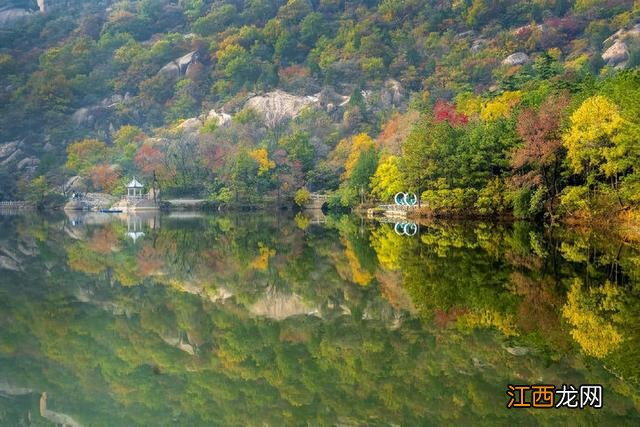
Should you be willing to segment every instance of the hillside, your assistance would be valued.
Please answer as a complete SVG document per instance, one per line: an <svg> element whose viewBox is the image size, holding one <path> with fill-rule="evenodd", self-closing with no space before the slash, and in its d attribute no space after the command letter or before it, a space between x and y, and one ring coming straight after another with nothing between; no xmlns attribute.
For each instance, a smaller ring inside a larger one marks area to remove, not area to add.
<svg viewBox="0 0 640 427"><path fill-rule="evenodd" d="M635 1L557 0L410 0L356 1L324 0L168 1L9 0L0 2L0 198L52 203L73 190L119 194L133 174L148 182L156 178L165 195L205 197L217 203L256 203L266 196L289 202L298 190L333 191L332 206L350 206L362 200L388 200L397 191L411 190L421 195L429 214L448 215L464 214L590 218L612 210L631 215L640 201L639 151L640 119L640 9Z"/></svg>

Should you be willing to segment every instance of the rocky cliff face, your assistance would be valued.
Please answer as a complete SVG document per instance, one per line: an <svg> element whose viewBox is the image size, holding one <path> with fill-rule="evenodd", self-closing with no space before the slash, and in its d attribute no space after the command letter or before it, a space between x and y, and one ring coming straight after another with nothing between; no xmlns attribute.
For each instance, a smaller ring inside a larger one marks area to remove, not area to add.
<svg viewBox="0 0 640 427"><path fill-rule="evenodd" d="M604 61L610 66L620 69L626 67L630 58L630 44L640 44L640 24L637 24L629 29L621 29L605 40L603 44L605 48L601 56Z"/></svg>
<svg viewBox="0 0 640 427"><path fill-rule="evenodd" d="M251 98L245 103L245 107L253 108L257 112L263 117L267 126L273 127L286 120L294 118L306 107L318 103L318 97L314 96L296 96L280 90L276 90L262 95L255 96Z"/></svg>

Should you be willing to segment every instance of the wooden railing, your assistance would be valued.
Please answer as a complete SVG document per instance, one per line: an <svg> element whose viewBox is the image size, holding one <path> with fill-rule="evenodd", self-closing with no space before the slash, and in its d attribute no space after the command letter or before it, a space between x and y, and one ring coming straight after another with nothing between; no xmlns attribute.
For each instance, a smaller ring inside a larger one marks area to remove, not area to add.
<svg viewBox="0 0 640 427"><path fill-rule="evenodd" d="M15 209L32 209L34 208L34 204L29 202L23 201L0 201L0 209L14 210Z"/></svg>

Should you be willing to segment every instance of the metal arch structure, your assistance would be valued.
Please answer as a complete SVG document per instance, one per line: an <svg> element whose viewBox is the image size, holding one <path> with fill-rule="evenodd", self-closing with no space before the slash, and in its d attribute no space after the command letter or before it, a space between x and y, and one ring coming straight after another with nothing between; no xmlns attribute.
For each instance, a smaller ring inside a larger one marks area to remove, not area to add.
<svg viewBox="0 0 640 427"><path fill-rule="evenodd" d="M416 223L412 222L399 222L394 225L394 229L395 233L401 236L405 235L411 237L416 235L418 231L418 227Z"/></svg>
<svg viewBox="0 0 640 427"><path fill-rule="evenodd" d="M418 198L416 194L411 192L398 192L394 197L394 201L396 205L401 206L414 207L418 202Z"/></svg>

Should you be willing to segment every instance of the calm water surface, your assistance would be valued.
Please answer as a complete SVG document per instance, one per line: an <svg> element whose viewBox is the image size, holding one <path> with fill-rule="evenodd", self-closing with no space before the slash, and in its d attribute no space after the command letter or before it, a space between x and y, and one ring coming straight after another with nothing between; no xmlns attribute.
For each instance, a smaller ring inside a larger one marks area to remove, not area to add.
<svg viewBox="0 0 640 427"><path fill-rule="evenodd" d="M55 424L112 426L209 425L504 425L509 424L640 425L640 247L590 230L544 229L527 224L446 223L423 224L414 236L398 235L391 224L381 224L345 216L318 223L304 216L230 215L192 214L126 217L93 214L86 216L0 216L0 424L10 426ZM506 409L508 384L602 384L605 403L603 409Z"/></svg>

